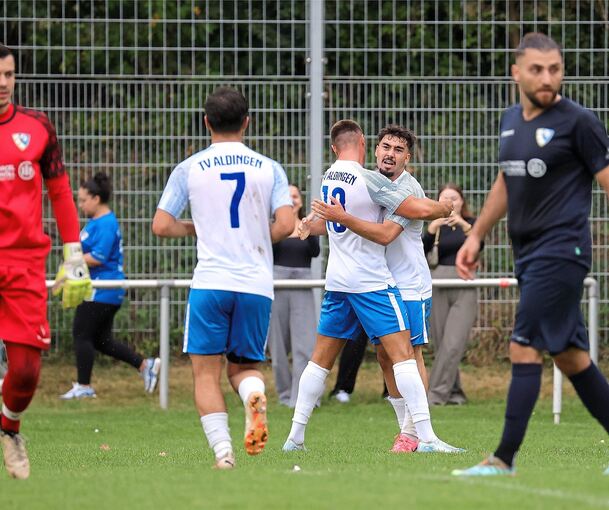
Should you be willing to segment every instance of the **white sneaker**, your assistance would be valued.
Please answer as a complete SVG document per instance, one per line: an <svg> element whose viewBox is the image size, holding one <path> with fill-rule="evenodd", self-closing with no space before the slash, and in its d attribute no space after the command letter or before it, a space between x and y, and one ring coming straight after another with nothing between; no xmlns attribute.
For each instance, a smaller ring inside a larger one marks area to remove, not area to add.
<svg viewBox="0 0 609 510"><path fill-rule="evenodd" d="M161 359L157 357L158 358L149 358L145 360L144 370L140 374L144 381L144 387L145 391L149 393L153 393L156 387L160 370L161 364Z"/></svg>
<svg viewBox="0 0 609 510"><path fill-rule="evenodd" d="M304 444L298 444L293 441L293 440L288 438L284 444L282 448L282 451L286 452L301 451L307 451L307 450Z"/></svg>
<svg viewBox="0 0 609 510"><path fill-rule="evenodd" d="M67 392L59 397L60 399L67 400L73 399L92 398L96 398L96 394L94 389L90 386L82 385L78 383L73 383L72 389Z"/></svg>
<svg viewBox="0 0 609 510"><path fill-rule="evenodd" d="M339 390L334 396L335 399L339 402L344 404L350 402L350 394L346 392L343 390Z"/></svg>
<svg viewBox="0 0 609 510"><path fill-rule="evenodd" d="M467 451L465 449L452 446L444 442L438 438L434 440L429 442L419 442L416 452L419 453L463 453Z"/></svg>
<svg viewBox="0 0 609 510"><path fill-rule="evenodd" d="M235 459L232 450L222 457L216 460L214 467L215 469L224 470L233 469L235 466Z"/></svg>
<svg viewBox="0 0 609 510"><path fill-rule="evenodd" d="M10 434L0 430L0 444L1 442L4 458L4 463L8 473L11 477L19 479L27 479L30 474L30 465L23 437L19 434Z"/></svg>

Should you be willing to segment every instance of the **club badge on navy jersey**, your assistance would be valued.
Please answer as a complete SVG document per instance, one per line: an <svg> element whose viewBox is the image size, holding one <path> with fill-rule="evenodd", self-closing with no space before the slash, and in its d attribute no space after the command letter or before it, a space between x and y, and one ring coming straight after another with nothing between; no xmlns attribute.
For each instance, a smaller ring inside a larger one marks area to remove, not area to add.
<svg viewBox="0 0 609 510"><path fill-rule="evenodd" d="M555 134L555 130L548 128L537 128L535 135L536 141L539 147L543 147L549 143Z"/></svg>
<svg viewBox="0 0 609 510"><path fill-rule="evenodd" d="M31 139L31 135L27 133L13 133L12 138L15 144L20 151L25 151L29 144Z"/></svg>

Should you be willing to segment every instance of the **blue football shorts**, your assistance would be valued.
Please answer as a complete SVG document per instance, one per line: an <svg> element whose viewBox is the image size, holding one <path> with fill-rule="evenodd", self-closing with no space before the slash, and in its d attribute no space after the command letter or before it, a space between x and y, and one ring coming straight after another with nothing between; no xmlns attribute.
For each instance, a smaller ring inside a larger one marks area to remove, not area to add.
<svg viewBox="0 0 609 510"><path fill-rule="evenodd" d="M537 259L516 266L516 275L520 292L520 299L516 313L514 329L511 337L512 341L524 346L529 346L541 351L547 351L552 355L558 354L573 346L588 352L589 348L588 336L581 309L581 301L583 290L583 282L588 270L583 265L559 259Z"/></svg>
<svg viewBox="0 0 609 510"><path fill-rule="evenodd" d="M430 329L429 325L429 321L432 305L432 298L416 300L409 300L403 301L407 311L408 319L410 326L411 342L413 346L420 345L425 345L429 343L429 333Z"/></svg>
<svg viewBox="0 0 609 510"><path fill-rule="evenodd" d="M266 296L230 291L198 289L190 289L185 321L183 352L188 354L207 355L216 355L225 354L228 360L235 363L244 363L265 361L265 347L270 317L272 300Z"/></svg>
<svg viewBox="0 0 609 510"><path fill-rule="evenodd" d="M334 338L355 340L361 332L362 326L369 338L376 338L409 329L409 325L407 313L399 292L394 286L387 289L372 292L358 293L349 293L333 291L326 291L322 303L318 329L318 334Z"/></svg>

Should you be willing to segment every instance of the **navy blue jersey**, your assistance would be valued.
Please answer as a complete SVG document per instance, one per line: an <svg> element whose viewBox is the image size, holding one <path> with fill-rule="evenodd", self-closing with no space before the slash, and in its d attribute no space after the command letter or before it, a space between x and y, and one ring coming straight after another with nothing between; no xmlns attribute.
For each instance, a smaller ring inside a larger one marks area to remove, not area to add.
<svg viewBox="0 0 609 510"><path fill-rule="evenodd" d="M123 255L122 238L118 221L114 213L110 212L98 218L89 220L81 232L80 238L84 253L89 254L96 260L102 263L98 266L90 267L90 274L92 279L109 280L115 280L124 279L123 266ZM117 305L121 304L125 293L124 289L117 288L115 289L95 289L91 301Z"/></svg>
<svg viewBox="0 0 609 510"><path fill-rule="evenodd" d="M560 101L530 121L523 120L521 105L516 105L503 112L500 124L499 166L504 173L508 198L508 228L517 264L539 257L569 259L589 268L591 263L591 236L588 218L591 206L592 182L595 174L609 165L609 139L605 128L595 114L570 100L563 97Z"/></svg>

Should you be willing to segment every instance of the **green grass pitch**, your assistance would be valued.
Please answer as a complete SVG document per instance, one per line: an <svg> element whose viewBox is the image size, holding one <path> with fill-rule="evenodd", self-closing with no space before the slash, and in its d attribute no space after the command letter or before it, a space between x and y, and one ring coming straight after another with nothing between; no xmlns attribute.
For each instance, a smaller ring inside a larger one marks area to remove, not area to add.
<svg viewBox="0 0 609 510"><path fill-rule="evenodd" d="M370 391L363 391L347 406L326 399L312 417L306 437L308 452L287 455L280 450L290 427L291 411L270 399L270 439L262 455L249 458L242 449L243 410L236 396L228 396L231 431L236 444L237 468L232 471L211 470L213 460L188 394L190 389L174 392L169 412L159 411L156 400L139 393L128 402L107 394L94 401L62 402L39 396L27 413L22 430L27 439L33 471L29 481L10 480L0 467L0 504L2 509L240 509L464 509L483 508L521 510L531 508L576 509L609 507L609 477L601 475L609 463L607 435L572 396L565 399L562 425L553 426L550 401L544 399L538 404L514 478L456 479L449 474L453 468L466 467L480 461L496 444L502 427L503 402L497 398L476 400L468 406L432 408L435 430L441 438L469 450L462 455L422 454L396 455L389 452L396 426L392 407Z"/></svg>

